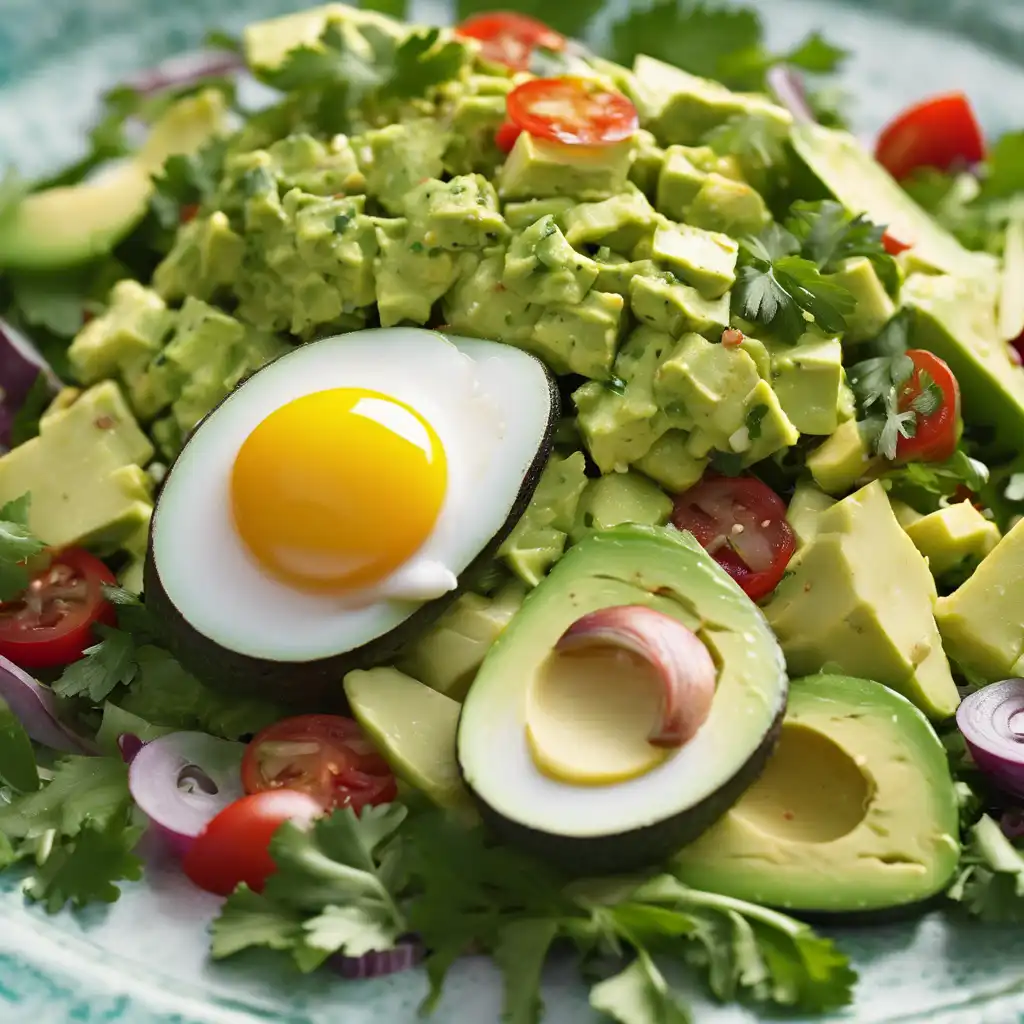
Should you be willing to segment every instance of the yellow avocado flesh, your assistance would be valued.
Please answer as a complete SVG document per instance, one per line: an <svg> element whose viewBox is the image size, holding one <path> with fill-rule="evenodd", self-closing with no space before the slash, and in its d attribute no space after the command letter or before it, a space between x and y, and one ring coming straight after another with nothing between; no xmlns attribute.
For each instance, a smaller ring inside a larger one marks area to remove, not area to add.
<svg viewBox="0 0 1024 1024"><path fill-rule="evenodd" d="M539 770L553 779L580 785L607 785L642 776L664 760L667 750L653 746L647 739L658 720L661 703L660 682L650 665L631 653L605 646L561 654L553 652L538 672L527 694L526 731L532 757Z"/></svg>
<svg viewBox="0 0 1024 1024"><path fill-rule="evenodd" d="M959 859L957 801L942 745L923 716L908 701L877 683L840 676L819 676L792 681L789 707L779 743L762 776L717 824L673 859L674 871L686 884L743 899L794 910L843 911L878 909L922 901L947 886Z"/></svg>

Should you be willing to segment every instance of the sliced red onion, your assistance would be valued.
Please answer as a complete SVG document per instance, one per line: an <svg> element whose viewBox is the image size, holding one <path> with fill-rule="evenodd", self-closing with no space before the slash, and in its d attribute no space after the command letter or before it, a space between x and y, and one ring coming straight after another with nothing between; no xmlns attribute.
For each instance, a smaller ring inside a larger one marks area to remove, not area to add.
<svg viewBox="0 0 1024 1024"><path fill-rule="evenodd" d="M772 67L766 75L769 87L778 102L789 111L798 123L815 123L816 119L806 97L802 76L791 67L783 64Z"/></svg>
<svg viewBox="0 0 1024 1024"><path fill-rule="evenodd" d="M125 733L117 736L117 744L125 763L130 765L145 744L137 735L129 733Z"/></svg>
<svg viewBox="0 0 1024 1024"><path fill-rule="evenodd" d="M1000 819L1000 825L1005 836L1012 841L1014 841L1024 838L1024 809L1017 809L1005 810Z"/></svg>
<svg viewBox="0 0 1024 1024"><path fill-rule="evenodd" d="M149 95L168 89L191 85L207 77L228 75L245 67L243 55L216 51L195 51L171 58L150 69L139 73L129 80L128 84L138 92Z"/></svg>
<svg viewBox="0 0 1024 1024"><path fill-rule="evenodd" d="M178 856L183 856L193 841L219 812L244 795L240 771L245 745L197 732L175 732L143 744L130 761L129 786L133 798Z"/></svg>
<svg viewBox="0 0 1024 1024"><path fill-rule="evenodd" d="M351 957L341 954L332 958L330 963L344 978L352 980L377 978L412 969L424 958L424 949L421 942L417 938L401 939L394 949L383 951L373 951L358 957Z"/></svg>
<svg viewBox="0 0 1024 1024"><path fill-rule="evenodd" d="M76 734L61 722L57 712L56 698L51 690L37 682L23 670L7 659L0 656L0 696L19 720L31 739L44 746L57 751L78 754L94 754L98 752L94 744Z"/></svg>
<svg viewBox="0 0 1024 1024"><path fill-rule="evenodd" d="M601 609L583 616L565 632L556 645L556 650L565 651L594 646L612 646L635 654L651 665L662 685L662 698L659 719L648 739L652 745L662 747L680 747L693 738L709 715L714 695L717 674L715 665L705 645L695 634L676 619L645 606L620 606Z"/></svg>
<svg viewBox="0 0 1024 1024"><path fill-rule="evenodd" d="M55 394L60 386L60 382L46 361L25 335L0 318L0 443L5 451L9 448L11 440L11 430L15 417L25 402L41 374L48 389Z"/></svg>
<svg viewBox="0 0 1024 1024"><path fill-rule="evenodd" d="M957 712L956 719L974 761L979 769L990 776L994 783L1006 791L1020 797L1024 797L1024 679L1012 678L984 687L964 698Z"/></svg>

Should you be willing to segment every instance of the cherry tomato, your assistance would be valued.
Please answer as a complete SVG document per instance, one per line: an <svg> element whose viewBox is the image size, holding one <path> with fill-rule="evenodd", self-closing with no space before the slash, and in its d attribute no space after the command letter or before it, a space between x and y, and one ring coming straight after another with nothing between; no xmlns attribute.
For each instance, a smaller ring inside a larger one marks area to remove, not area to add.
<svg viewBox="0 0 1024 1024"><path fill-rule="evenodd" d="M288 820L303 828L323 813L323 807L309 795L293 790L281 789L243 797L228 806L214 817L191 845L183 860L184 871L191 881L204 890L223 896L229 895L242 881L257 893L263 890L267 877L276 869L268 848L271 839L279 827Z"/></svg>
<svg viewBox="0 0 1024 1024"><path fill-rule="evenodd" d="M917 169L927 167L945 170L960 162L968 165L980 162L985 156L984 138L968 98L963 93L951 93L932 97L902 112L881 131L876 147L876 159L898 180L906 178Z"/></svg>
<svg viewBox="0 0 1024 1024"><path fill-rule="evenodd" d="M479 14L463 21L455 30L455 35L478 40L481 44L481 55L487 60L504 65L515 71L528 71L533 50L540 48L555 51L564 50L566 43L566 38L541 22L523 15L499 11Z"/></svg>
<svg viewBox="0 0 1024 1024"><path fill-rule="evenodd" d="M887 231L883 234L882 243L887 253L892 256L897 256L911 248L909 244L904 243Z"/></svg>
<svg viewBox="0 0 1024 1024"><path fill-rule="evenodd" d="M960 412L960 390L957 380L947 364L933 353L923 350L910 350L906 353L914 362L914 370L910 378L900 389L898 407L901 412L911 410L924 389L923 374L928 376L941 393L941 403L934 412L927 414L917 413L915 437L909 438L898 436L896 453L897 461L941 462L951 458L956 449Z"/></svg>
<svg viewBox="0 0 1024 1024"><path fill-rule="evenodd" d="M396 781L386 761L378 754L357 723L345 717L329 715L304 715L283 720L263 730L249 743L242 764L243 784L248 794L286 788L304 791L316 799L323 808L352 807L358 814L365 806L387 803L398 797Z"/></svg>
<svg viewBox="0 0 1024 1024"><path fill-rule="evenodd" d="M520 85L509 94L507 100L508 117L518 127L536 137L563 144L597 146L613 144L630 137L637 131L639 123L637 110L628 98L620 93L608 90L594 82L569 76L559 78L533 79Z"/></svg>
<svg viewBox="0 0 1024 1024"><path fill-rule="evenodd" d="M510 122L505 122L500 126L495 135L495 142L498 148L506 153L510 153L522 131L520 127Z"/></svg>
<svg viewBox="0 0 1024 1024"><path fill-rule="evenodd" d="M181 224L185 224L190 222L197 216L199 208L199 204L193 203L182 205L180 209L179 218Z"/></svg>
<svg viewBox="0 0 1024 1024"><path fill-rule="evenodd" d="M113 626L116 622L114 608L103 598L101 586L116 584L116 579L104 563L82 549L70 548L54 556L49 566L34 577L25 592L16 600L0 604L0 654L24 668L46 668L66 665L80 658L85 648L93 643L92 627L98 622Z"/></svg>
<svg viewBox="0 0 1024 1024"><path fill-rule="evenodd" d="M751 599L756 601L770 593L778 585L795 550L795 537L786 519L786 507L781 498L765 484L753 477L734 477L706 476L700 483L677 497L671 521L678 529L689 531L737 583Z"/></svg>

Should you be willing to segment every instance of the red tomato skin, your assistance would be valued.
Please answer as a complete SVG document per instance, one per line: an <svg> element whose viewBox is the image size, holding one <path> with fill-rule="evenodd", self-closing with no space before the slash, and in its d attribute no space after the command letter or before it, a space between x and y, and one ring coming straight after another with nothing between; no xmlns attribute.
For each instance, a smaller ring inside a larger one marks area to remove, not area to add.
<svg viewBox="0 0 1024 1024"><path fill-rule="evenodd" d="M198 887L220 896L228 896L242 881L256 892L261 892L275 865L269 853L269 844L276 830L287 821L292 821L299 827L304 827L323 814L323 807L309 795L294 790L280 789L242 797L217 814L190 846L183 860L184 873Z"/></svg>
<svg viewBox="0 0 1024 1024"><path fill-rule="evenodd" d="M894 257L898 256L912 247L908 244L905 244L887 231L883 234L882 243L887 253Z"/></svg>
<svg viewBox="0 0 1024 1024"><path fill-rule="evenodd" d="M485 59L505 66L515 71L528 71L533 50L537 47L559 52L566 47L566 38L542 22L524 15L502 11L493 11L479 14L466 19L455 28L455 35L478 40L481 45L481 54Z"/></svg>
<svg viewBox="0 0 1024 1024"><path fill-rule="evenodd" d="M943 405L929 417L918 416L915 438L898 437L895 461L943 462L952 457L956 450L960 420L960 389L957 379L947 364L937 356L927 350L908 350L907 354L914 362L915 370L910 382L901 389L899 404L900 411L905 411L920 390L916 383L922 370L929 373L943 393Z"/></svg>
<svg viewBox="0 0 1024 1024"><path fill-rule="evenodd" d="M526 81L514 89L506 98L508 119L533 137L565 145L605 146L615 144L633 136L639 127L639 115L631 101L623 94L606 90L592 82L570 76L559 78L539 78Z"/></svg>
<svg viewBox="0 0 1024 1024"><path fill-rule="evenodd" d="M500 126L495 135L495 143L499 150L507 154L511 152L518 138L522 133L522 129L511 122L507 121Z"/></svg>
<svg viewBox="0 0 1024 1024"><path fill-rule="evenodd" d="M876 158L897 181L904 179L920 168L929 167L945 171L960 161L970 165L980 162L985 156L984 136L968 99L963 93L954 92L931 97L903 111L882 130L876 146Z"/></svg>
<svg viewBox="0 0 1024 1024"><path fill-rule="evenodd" d="M753 477L723 477L707 473L701 482L677 497L671 523L679 529L689 531L702 546L707 548L719 532L711 519L695 514L691 506L697 491L706 486L720 489L770 523L766 530L774 552L771 567L759 572L752 571L733 548L727 545L711 552L712 556L753 601L758 601L772 592L782 579L796 548L795 536L786 519L786 507L781 498L765 484Z"/></svg>
<svg viewBox="0 0 1024 1024"><path fill-rule="evenodd" d="M116 625L116 613L114 607L102 597L101 585L117 585L115 576L102 561L80 548L68 548L54 556L50 567L61 564L68 566L87 580L89 591L80 611L69 614L53 627L39 627L32 629L21 629L0 619L0 654L23 668L30 669L62 667L81 658L85 649L94 643L93 628L94 624Z"/></svg>
<svg viewBox="0 0 1024 1024"><path fill-rule="evenodd" d="M349 806L359 814L365 806L388 803L397 798L397 783L387 763L376 751L356 721L342 716L313 714L284 719L265 728L250 741L243 758L242 779L246 792L251 794L290 788L310 795L326 810ZM268 742L304 742L320 744L318 753L298 757L286 781L264 777L261 750Z"/></svg>

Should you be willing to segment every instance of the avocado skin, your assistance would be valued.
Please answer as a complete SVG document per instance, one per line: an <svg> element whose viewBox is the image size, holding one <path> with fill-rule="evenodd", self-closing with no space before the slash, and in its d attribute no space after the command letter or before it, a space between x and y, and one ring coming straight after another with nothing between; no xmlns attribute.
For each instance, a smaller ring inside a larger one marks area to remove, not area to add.
<svg viewBox="0 0 1024 1024"><path fill-rule="evenodd" d="M787 710L784 700L776 717L758 747L741 768L721 787L698 803L671 817L639 829L597 837L566 837L526 827L497 813L474 793L463 771L463 779L485 824L496 836L576 877L624 873L658 866L669 856L697 838L728 811L760 776L776 746Z"/></svg>
<svg viewBox="0 0 1024 1024"><path fill-rule="evenodd" d="M342 685L343 676L353 670L371 668L394 660L399 651L433 624L490 567L500 547L525 512L551 452L554 431L562 411L557 381L545 366L549 392L549 415L544 439L526 474L513 506L501 529L462 573L455 590L424 605L392 631L354 650L307 662L278 662L249 656L224 648L191 625L166 593L152 552L156 515L152 517L144 569L144 602L158 628L163 644L185 668L208 686L237 695L269 698L298 711L348 711L348 706ZM182 450L218 410L226 397L196 426ZM165 483L178 465L180 452L168 471ZM248 376L246 381L273 365L273 361Z"/></svg>

